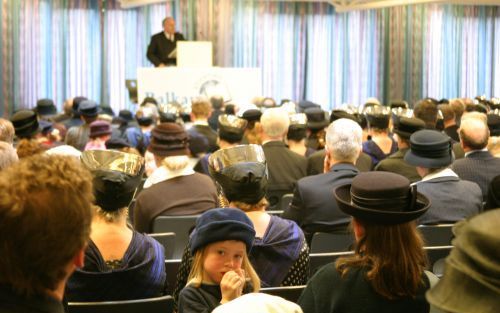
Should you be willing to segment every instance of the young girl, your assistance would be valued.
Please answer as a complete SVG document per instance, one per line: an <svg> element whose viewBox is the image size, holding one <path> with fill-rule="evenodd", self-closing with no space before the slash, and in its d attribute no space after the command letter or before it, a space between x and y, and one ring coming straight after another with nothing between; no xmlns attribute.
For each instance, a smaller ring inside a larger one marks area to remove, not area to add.
<svg viewBox="0 0 500 313"><path fill-rule="evenodd" d="M210 209L201 215L196 222L196 227L190 239L190 248L194 256L193 264L186 287L182 290L179 296L179 313L210 312L219 305L230 301L249 291L257 292L260 288L260 280L248 259L247 255L251 248L255 237L255 231L252 223L245 213L238 209L224 208ZM249 286L245 286L249 279Z"/></svg>

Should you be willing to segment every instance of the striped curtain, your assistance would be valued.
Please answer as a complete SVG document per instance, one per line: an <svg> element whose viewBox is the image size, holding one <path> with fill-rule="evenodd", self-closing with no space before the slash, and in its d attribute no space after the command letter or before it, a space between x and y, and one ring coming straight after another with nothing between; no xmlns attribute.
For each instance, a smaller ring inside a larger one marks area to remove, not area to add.
<svg viewBox="0 0 500 313"><path fill-rule="evenodd" d="M132 108L125 87L125 79L135 79L137 67L151 66L145 55L150 36L162 30L161 21L166 16L174 16L179 30L190 40L208 40L214 42L214 65L225 67L260 67L263 74L263 96L296 100L307 99L320 103L324 108L330 109L346 103L359 105L369 97L376 97L385 102L401 98L411 103L425 96L440 98L486 96L500 96L500 9L496 6L467 6L436 4L414 5L382 9L336 13L332 5L322 2L235 0L173 0L158 4L122 10L117 0L31 0L23 1L1 0L0 10L2 33L0 48L1 98L0 115L6 116L17 109L34 107L37 99L45 97L54 99L59 109L66 98L83 95L115 109Z"/></svg>

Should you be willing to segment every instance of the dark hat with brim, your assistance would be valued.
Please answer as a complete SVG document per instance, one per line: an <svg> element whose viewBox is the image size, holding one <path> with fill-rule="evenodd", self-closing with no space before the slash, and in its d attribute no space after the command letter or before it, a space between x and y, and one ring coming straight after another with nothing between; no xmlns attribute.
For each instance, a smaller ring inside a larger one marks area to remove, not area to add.
<svg viewBox="0 0 500 313"><path fill-rule="evenodd" d="M101 207L104 211L114 211L128 206L132 199L138 186L141 182L143 173L145 168L144 163L144 159L138 155L109 150L89 150L82 153L81 158L83 165L92 172L94 177L93 182L94 193L96 198L96 204Z"/></svg>
<svg viewBox="0 0 500 313"><path fill-rule="evenodd" d="M189 137L183 127L175 123L161 123L154 128L151 133L151 141L147 150L156 155L164 157L172 156L189 155L188 144Z"/></svg>
<svg viewBox="0 0 500 313"><path fill-rule="evenodd" d="M132 112L129 110L120 110L119 113L118 117L120 117L123 121L128 122L130 122L134 120L134 118Z"/></svg>
<svg viewBox="0 0 500 313"><path fill-rule="evenodd" d="M300 113L306 112L305 111L306 109L313 108L321 108L321 106L320 105L307 100L303 100L298 102L298 108Z"/></svg>
<svg viewBox="0 0 500 313"><path fill-rule="evenodd" d="M329 123L330 118L327 112L318 107L313 107L315 108L309 108L304 111L307 117L307 127L308 129L317 130L322 129L329 125L330 121Z"/></svg>
<svg viewBox="0 0 500 313"><path fill-rule="evenodd" d="M89 136L90 138L94 138L109 135L112 133L111 126L112 125L108 122L99 120L91 123L89 127L90 127L90 131Z"/></svg>
<svg viewBox="0 0 500 313"><path fill-rule="evenodd" d="M80 115L87 117L94 117L98 115L99 114L99 110L98 105L96 102L89 100L84 100L79 104L78 109Z"/></svg>
<svg viewBox="0 0 500 313"><path fill-rule="evenodd" d="M500 208L477 215L469 220L458 223L454 226L453 231L456 236L452 243L454 247L445 262L444 276L426 295L428 302L444 312L466 313L470 312L495 313L499 311L500 279L500 265L498 261L500 257L500 229L497 224L500 219Z"/></svg>
<svg viewBox="0 0 500 313"><path fill-rule="evenodd" d="M343 110L334 110L331 112L330 119L330 123L338 119L344 118L352 120L356 122L356 123L360 123L359 122L355 115L354 115Z"/></svg>
<svg viewBox="0 0 500 313"><path fill-rule="evenodd" d="M428 168L440 168L448 166L453 162L454 158L451 138L444 134L438 131L425 129L416 132L410 136L410 149L405 155L404 160L410 165Z"/></svg>
<svg viewBox="0 0 500 313"><path fill-rule="evenodd" d="M34 111L30 110L21 110L12 115L11 121L14 127L16 136L19 138L30 138L35 135L41 131L37 117Z"/></svg>
<svg viewBox="0 0 500 313"><path fill-rule="evenodd" d="M78 96L73 98L73 104L72 106L73 114L79 115L79 107L80 103L88 99L85 97Z"/></svg>
<svg viewBox="0 0 500 313"><path fill-rule="evenodd" d="M425 123L423 120L416 118L397 117L394 121L394 125L393 132L395 133L402 138L407 139L409 139L412 134L420 130L426 129L425 128Z"/></svg>
<svg viewBox="0 0 500 313"><path fill-rule="evenodd" d="M57 110L52 99L40 99L37 101L36 108L36 113L42 116L49 116L57 114Z"/></svg>
<svg viewBox="0 0 500 313"><path fill-rule="evenodd" d="M351 184L347 184L337 187L334 191L335 197L340 209L345 213L363 221L376 224L389 225L393 225L405 223L415 220L426 212L430 205L430 200L422 194L417 192L417 185L410 186L410 181L403 176L394 173L381 171L379 172L367 172L361 173L354 178Z"/></svg>
<svg viewBox="0 0 500 313"><path fill-rule="evenodd" d="M259 121L262 114L262 113L260 110L256 109L249 109L245 111L244 112L241 117L249 122L254 121Z"/></svg>
<svg viewBox="0 0 500 313"><path fill-rule="evenodd" d="M121 138L109 138L105 143L106 149L115 150L117 150L125 148L130 148L131 146L125 139Z"/></svg>

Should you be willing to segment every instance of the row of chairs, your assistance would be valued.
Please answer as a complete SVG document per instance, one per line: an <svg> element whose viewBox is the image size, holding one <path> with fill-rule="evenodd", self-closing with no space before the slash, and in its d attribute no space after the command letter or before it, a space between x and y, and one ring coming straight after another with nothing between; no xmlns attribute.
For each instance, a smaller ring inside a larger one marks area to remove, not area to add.
<svg viewBox="0 0 500 313"><path fill-rule="evenodd" d="M189 239L189 232L194 227L196 220L199 215L191 216L160 216L155 219L153 226L154 233L149 235L156 239L165 246L166 259L178 259L182 257L183 251ZM352 250L354 238L351 232L325 233L320 232L313 235L310 248L310 253L342 252ZM423 235L425 242L425 246L431 247L436 246L445 246L450 245L453 237L452 228L453 224L440 224L438 225L421 225L417 227ZM279 214L280 211L271 213Z"/></svg>

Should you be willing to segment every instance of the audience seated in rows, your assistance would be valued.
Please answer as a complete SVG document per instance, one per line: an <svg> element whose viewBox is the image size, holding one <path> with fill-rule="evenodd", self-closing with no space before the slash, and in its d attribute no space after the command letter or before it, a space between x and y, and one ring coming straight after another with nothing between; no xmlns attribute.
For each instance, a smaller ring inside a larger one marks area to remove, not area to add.
<svg viewBox="0 0 500 313"><path fill-rule="evenodd" d="M291 205L283 212L282 217L293 220L302 228L309 242L315 232L332 232L336 230L344 230L350 219L347 215L340 211L334 199L332 190L337 186L350 182L359 172L354 165L361 150L362 131L360 126L354 121L347 119L338 119L329 126L326 133L326 156L324 164L324 174L305 177L298 180Z"/></svg>
<svg viewBox="0 0 500 313"><path fill-rule="evenodd" d="M298 301L304 313L353 312L428 312L429 306L424 297L426 291L437 278L431 273L424 271L427 261L423 246L423 240L413 221L426 212L430 203L428 199L411 187L408 179L397 174L386 172L368 172L359 174L350 183L337 187L334 192L337 203L343 212L353 216L352 223L356 241L354 255L338 259L336 263L326 265L311 278Z"/></svg>
<svg viewBox="0 0 500 313"><path fill-rule="evenodd" d="M154 219L160 215L192 215L201 213L217 206L217 195L215 186L211 179L205 175L197 173L189 166L188 135L181 125L173 123L161 123L154 128L151 135L151 142L148 149L153 155L158 168L149 176L144 185L144 189L137 195L134 211L134 225L137 231L151 233Z"/></svg>
<svg viewBox="0 0 500 313"><path fill-rule="evenodd" d="M85 248L89 238L91 228L93 195L92 190L92 177L82 166L79 161L69 157L39 154L12 165L0 173L0 247L0 312L64 312L63 299L66 281L75 269L83 266Z"/></svg>
<svg viewBox="0 0 500 313"><path fill-rule="evenodd" d="M144 159L140 156L114 151L104 151L94 150L83 152L82 157L82 163L93 175L93 187L96 200L96 204L88 246L85 251L85 259L84 266L75 271L68 281L65 295L68 301L77 302L118 301L157 297L163 295L166 281L164 247L152 238L131 229L127 224L128 206L134 195L136 190L140 183L144 169Z"/></svg>

